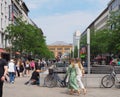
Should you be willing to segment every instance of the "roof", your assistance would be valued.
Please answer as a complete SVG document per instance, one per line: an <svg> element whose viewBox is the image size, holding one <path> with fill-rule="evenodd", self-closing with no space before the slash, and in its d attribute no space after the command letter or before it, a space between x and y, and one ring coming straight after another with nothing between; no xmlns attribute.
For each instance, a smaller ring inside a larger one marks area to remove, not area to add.
<svg viewBox="0 0 120 97"><path fill-rule="evenodd" d="M51 44L49 45L72 45L72 44L64 42L65 41L57 41Z"/></svg>

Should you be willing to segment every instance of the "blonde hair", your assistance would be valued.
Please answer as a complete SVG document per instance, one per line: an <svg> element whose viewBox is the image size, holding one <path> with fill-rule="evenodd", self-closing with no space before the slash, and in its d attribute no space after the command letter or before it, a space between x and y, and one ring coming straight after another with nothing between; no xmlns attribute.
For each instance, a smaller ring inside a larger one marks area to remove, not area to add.
<svg viewBox="0 0 120 97"><path fill-rule="evenodd" d="M27 64L31 63L27 60L26 63Z"/></svg>
<svg viewBox="0 0 120 97"><path fill-rule="evenodd" d="M77 58L76 61L78 64L78 65L81 70L84 69L82 64L81 63L80 59Z"/></svg>
<svg viewBox="0 0 120 97"><path fill-rule="evenodd" d="M73 57L70 61L70 63L72 66L73 67L74 67L75 61L75 59Z"/></svg>

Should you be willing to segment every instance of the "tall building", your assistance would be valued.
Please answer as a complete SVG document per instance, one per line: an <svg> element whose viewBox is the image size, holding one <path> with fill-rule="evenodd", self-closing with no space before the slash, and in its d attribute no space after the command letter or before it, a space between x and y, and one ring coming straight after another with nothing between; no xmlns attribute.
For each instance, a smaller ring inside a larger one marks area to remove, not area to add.
<svg viewBox="0 0 120 97"><path fill-rule="evenodd" d="M0 48L3 49L6 47L10 47L10 43L7 39L6 41L5 38L7 33L4 32L7 26L12 23L13 24L17 23L16 22L16 18L18 17L22 17L23 22L24 20L28 22L26 23L29 23L36 26L35 24L28 16L29 9L27 7L24 1L22 0L0 0Z"/></svg>
<svg viewBox="0 0 120 97"><path fill-rule="evenodd" d="M0 48L5 48L5 45L6 41L4 40L5 36L4 29L5 31L5 29L9 24L9 5L11 4L10 0L0 0Z"/></svg>
<svg viewBox="0 0 120 97"><path fill-rule="evenodd" d="M24 0L11 0L11 5L9 5L9 16L10 14L9 20L13 22L14 24L15 22L15 20L16 18L21 16L23 20L29 21L28 14L29 10L26 5L23 1Z"/></svg>
<svg viewBox="0 0 120 97"><path fill-rule="evenodd" d="M110 0L110 1L107 6L97 18L88 26L82 34L81 37L84 36L87 32L87 30L88 28L95 31L105 29L103 28L107 28L106 23L107 25L107 21L111 11L113 11L120 10L120 0Z"/></svg>

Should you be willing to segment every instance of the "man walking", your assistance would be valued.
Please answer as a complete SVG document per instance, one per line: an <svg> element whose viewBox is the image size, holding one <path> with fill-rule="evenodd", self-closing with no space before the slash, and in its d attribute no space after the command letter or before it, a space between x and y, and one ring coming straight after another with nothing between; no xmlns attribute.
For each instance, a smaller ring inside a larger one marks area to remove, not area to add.
<svg viewBox="0 0 120 97"><path fill-rule="evenodd" d="M5 75L6 77L8 67L7 66L7 61L6 60L2 58L2 54L0 52L0 97L2 97L3 91L3 84L5 79Z"/></svg>

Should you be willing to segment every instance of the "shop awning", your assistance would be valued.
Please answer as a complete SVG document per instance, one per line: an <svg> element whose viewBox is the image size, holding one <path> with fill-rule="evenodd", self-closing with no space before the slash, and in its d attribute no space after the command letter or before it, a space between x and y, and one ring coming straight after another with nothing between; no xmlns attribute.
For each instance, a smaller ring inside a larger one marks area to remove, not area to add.
<svg viewBox="0 0 120 97"><path fill-rule="evenodd" d="M2 48L0 48L0 52L3 53L7 53L5 52L7 51Z"/></svg>

